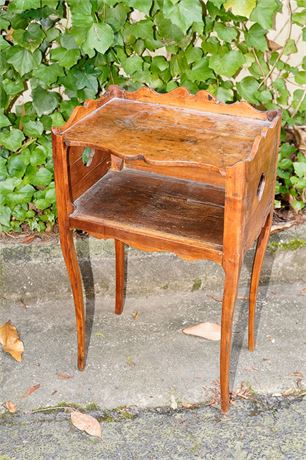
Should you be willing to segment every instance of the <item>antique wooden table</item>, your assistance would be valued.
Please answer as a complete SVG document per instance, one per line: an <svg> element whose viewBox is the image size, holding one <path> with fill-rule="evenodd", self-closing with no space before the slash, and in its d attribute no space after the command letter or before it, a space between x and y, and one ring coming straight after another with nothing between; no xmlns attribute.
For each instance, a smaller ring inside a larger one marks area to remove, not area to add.
<svg viewBox="0 0 306 460"><path fill-rule="evenodd" d="M182 87L165 94L159 94L145 87L133 92L128 92L114 86L98 101L88 101L84 107L77 107L66 124L59 129L53 129L53 146L59 230L62 250L69 275L75 304L78 344L78 368L83 369L85 365L85 318L81 276L73 240L73 229L80 229L98 238L114 238L116 253L116 295L115 312L121 315L123 307L124 269L124 243L148 251L170 251L185 259L209 259L223 266L225 274L221 326L220 368L221 394L221 407L224 412L229 408L229 372L233 315L241 266L246 251L257 241L250 286L248 345L250 350L254 350L254 325L256 296L262 263L271 228L281 116L279 111L260 112L243 102L229 105L218 102L204 90L192 96Z"/></svg>

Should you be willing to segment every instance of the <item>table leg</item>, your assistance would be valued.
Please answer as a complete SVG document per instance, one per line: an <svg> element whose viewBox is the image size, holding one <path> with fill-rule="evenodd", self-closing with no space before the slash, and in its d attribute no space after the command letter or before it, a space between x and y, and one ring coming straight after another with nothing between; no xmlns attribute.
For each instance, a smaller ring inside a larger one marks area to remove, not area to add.
<svg viewBox="0 0 306 460"><path fill-rule="evenodd" d="M222 309L221 332L220 363L220 374L221 396L221 408L222 412L227 412L229 408L229 378L230 362L231 350L232 328L234 310L237 294L240 271L240 263L238 262L225 270L225 277Z"/></svg>
<svg viewBox="0 0 306 460"><path fill-rule="evenodd" d="M116 292L115 309L115 313L119 315L123 312L124 296L124 286L125 270L124 247L124 243L118 240L115 240L116 265Z"/></svg>
<svg viewBox="0 0 306 460"><path fill-rule="evenodd" d="M249 297L249 311L248 334L248 347L250 351L254 351L255 347L255 337L254 333L255 321L255 314L257 293L259 282L260 275L263 262L264 256L269 239L273 213L270 213L267 218L265 223L258 238L254 258L251 279Z"/></svg>
<svg viewBox="0 0 306 460"><path fill-rule="evenodd" d="M83 296L82 281L80 269L73 239L73 231L69 229L60 230L60 239L63 256L67 269L73 294L75 308L77 332L78 348L78 366L79 370L83 370L85 367L85 316Z"/></svg>

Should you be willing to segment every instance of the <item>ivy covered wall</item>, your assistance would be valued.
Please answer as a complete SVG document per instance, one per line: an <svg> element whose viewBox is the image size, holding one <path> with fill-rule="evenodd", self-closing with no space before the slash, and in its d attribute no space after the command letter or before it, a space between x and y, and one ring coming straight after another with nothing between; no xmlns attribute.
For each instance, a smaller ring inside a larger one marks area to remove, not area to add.
<svg viewBox="0 0 306 460"><path fill-rule="evenodd" d="M193 93L200 89L207 89L220 100L229 103L242 98L262 109L282 107L284 126L280 154L275 206L290 206L297 211L303 210L306 200L306 160L304 152L298 150L299 143L296 126L305 124L306 112L306 57L293 67L289 59L306 40L306 0L282 2L278 0L70 0L0 0L0 231L21 231L27 229L37 231L52 230L56 219L55 199L50 134L51 126L59 126L68 118L73 108L89 98L96 98L112 83L130 89L145 85L162 92L169 91L179 85L185 86ZM285 39L282 44L267 39L267 33L273 29L275 17L284 8L288 10ZM298 28L298 38L292 38L292 28Z"/></svg>

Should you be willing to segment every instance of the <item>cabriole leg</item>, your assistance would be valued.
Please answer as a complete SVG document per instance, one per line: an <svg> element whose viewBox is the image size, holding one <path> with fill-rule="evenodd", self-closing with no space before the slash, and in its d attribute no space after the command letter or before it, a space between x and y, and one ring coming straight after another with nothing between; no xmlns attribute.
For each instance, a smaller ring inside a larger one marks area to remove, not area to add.
<svg viewBox="0 0 306 460"><path fill-rule="evenodd" d="M260 275L264 257L265 251L268 243L272 221L272 212L268 216L264 226L258 238L254 258L251 279L249 297L249 311L248 334L248 347L250 351L254 351L255 347L255 335L254 331L255 327L255 317L256 301L259 282Z"/></svg>
<svg viewBox="0 0 306 460"><path fill-rule="evenodd" d="M85 318L82 283L81 274L73 239L73 233L71 229L63 230L60 229L60 238L63 256L64 258L68 273L73 294L75 308L77 332L78 352L78 369L83 370L85 366Z"/></svg>
<svg viewBox="0 0 306 460"><path fill-rule="evenodd" d="M240 264L238 263L230 267L225 268L225 277L222 309L221 332L220 363L220 375L221 397L221 408L222 412L227 412L229 408L229 377L232 334L232 327L234 310L237 294L240 270Z"/></svg>
<svg viewBox="0 0 306 460"><path fill-rule="evenodd" d="M123 312L124 296L124 285L125 271L124 248L124 243L118 240L115 240L116 268L116 292L115 309L115 313L119 315Z"/></svg>

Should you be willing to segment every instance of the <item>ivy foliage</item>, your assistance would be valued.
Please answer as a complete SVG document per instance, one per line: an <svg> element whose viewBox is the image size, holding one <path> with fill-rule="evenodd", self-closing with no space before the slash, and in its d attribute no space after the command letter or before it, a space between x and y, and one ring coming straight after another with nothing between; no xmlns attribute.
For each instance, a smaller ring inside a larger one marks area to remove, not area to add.
<svg viewBox="0 0 306 460"><path fill-rule="evenodd" d="M287 6L278 0L55 0L0 0L0 210L0 231L20 231L27 228L37 231L51 230L56 220L54 184L50 136L51 126L61 126L74 108L89 98L96 98L110 83L131 89L146 85L160 92L169 91L179 85L186 86L192 93L205 88L223 102L232 102L242 98L261 108L271 109L281 106L285 128L305 123L306 105L305 89L306 77L306 59L293 67L289 62L289 57L297 51L296 41L291 36L292 26L300 30L300 41L306 40L305 22L306 0L296 0L294 12L288 1L289 19L287 24L288 36L282 45L269 41L266 34L273 28L276 14ZM297 211L305 206L306 158L290 141L281 147L276 195L280 207L288 200ZM287 138L284 129L283 142Z"/></svg>

